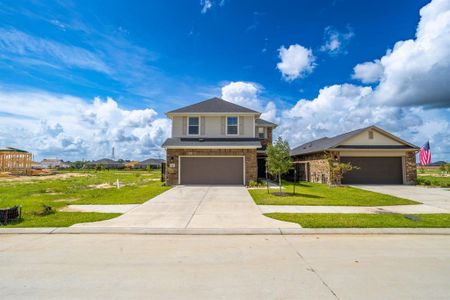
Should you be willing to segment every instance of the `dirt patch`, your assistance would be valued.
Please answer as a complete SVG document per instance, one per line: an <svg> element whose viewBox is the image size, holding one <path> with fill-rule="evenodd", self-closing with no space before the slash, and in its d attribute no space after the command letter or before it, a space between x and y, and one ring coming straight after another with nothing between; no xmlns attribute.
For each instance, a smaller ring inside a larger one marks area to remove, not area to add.
<svg viewBox="0 0 450 300"><path fill-rule="evenodd" d="M116 187L108 183L101 183L103 184L89 185L88 186L89 188L94 189L107 189Z"/></svg>
<svg viewBox="0 0 450 300"><path fill-rule="evenodd" d="M37 180L59 179L66 179L74 177L83 177L90 176L90 174L82 173L62 173L60 174L55 174L43 176L26 176L12 175L10 174L7 176L4 175L0 176L0 181L12 181L25 182L29 182Z"/></svg>
<svg viewBox="0 0 450 300"><path fill-rule="evenodd" d="M53 202L74 202L79 200L79 198L68 198L66 199L61 199L53 200Z"/></svg>

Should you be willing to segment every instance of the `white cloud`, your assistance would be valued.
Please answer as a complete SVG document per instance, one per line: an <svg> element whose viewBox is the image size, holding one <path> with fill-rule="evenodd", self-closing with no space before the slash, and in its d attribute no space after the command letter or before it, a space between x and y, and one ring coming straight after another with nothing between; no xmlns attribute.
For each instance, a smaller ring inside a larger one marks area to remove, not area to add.
<svg viewBox="0 0 450 300"><path fill-rule="evenodd" d="M222 87L222 99L232 102L239 105L253 109L257 111L262 112L261 118L274 122L278 121L276 115L278 111L274 102L270 101L264 104L264 102L259 95L263 87L255 83L238 81L239 82L232 82Z"/></svg>
<svg viewBox="0 0 450 300"><path fill-rule="evenodd" d="M97 159L110 156L111 149L114 145L118 157L126 159L143 159L152 156L161 156L163 152L159 145L170 135L170 121L165 118L158 118L154 109L127 110L119 107L116 101L110 98L103 100L97 97L91 102L76 97L52 94L40 91L21 92L0 90L0 145L21 148L31 151L39 159L46 157L57 157L65 159Z"/></svg>
<svg viewBox="0 0 450 300"><path fill-rule="evenodd" d="M353 70L354 70L354 74L352 76L353 79L357 79L364 83L373 83L378 82L381 78L384 72L383 67L380 62L380 60L376 60L372 62L367 62L360 64L356 65Z"/></svg>
<svg viewBox="0 0 450 300"><path fill-rule="evenodd" d="M201 9L201 13L203 14L207 13L207 12L211 7L212 9L212 1L210 0L200 0Z"/></svg>
<svg viewBox="0 0 450 300"><path fill-rule="evenodd" d="M279 57L281 60L277 65L277 67L282 74L284 79L291 81L304 76L312 72L312 71L315 66L314 62L315 58L311 50L297 44L293 44L286 48L283 45L279 50Z"/></svg>
<svg viewBox="0 0 450 300"><path fill-rule="evenodd" d="M42 64L56 66L60 64L71 67L94 70L104 73L111 73L110 69L97 54L82 48L62 44L51 40L35 37L14 29L8 29L0 28L0 51L7 54L3 59L8 58L11 60L32 62Z"/></svg>
<svg viewBox="0 0 450 300"><path fill-rule="evenodd" d="M330 137L342 133L374 124L420 146L429 139L432 145L435 159L445 159L449 155L445 153L450 147L450 137L448 133L450 126L450 110L425 110L421 108L396 107L379 104L373 101L374 91L369 87L365 87L348 84L336 85L323 88L315 99L301 99L291 108L283 111L279 126L276 130L276 134L288 139L292 148L308 141L326 136Z"/></svg>
<svg viewBox="0 0 450 300"><path fill-rule="evenodd" d="M421 105L427 107L450 107L450 23L450 0L435 0L420 9L421 18L416 31L416 38L411 40L399 41L379 61L383 73L379 76L380 82L375 90L374 97L377 102L390 105ZM376 66L369 64L356 65L354 76L362 80L372 79L377 76L371 78L357 73L356 69L368 71L367 66L373 70ZM380 70L373 72L376 74Z"/></svg>
<svg viewBox="0 0 450 300"><path fill-rule="evenodd" d="M340 32L332 26L327 26L324 31L324 43L319 50L329 53L331 55L346 54L345 48L354 34L353 30L348 25L347 32Z"/></svg>

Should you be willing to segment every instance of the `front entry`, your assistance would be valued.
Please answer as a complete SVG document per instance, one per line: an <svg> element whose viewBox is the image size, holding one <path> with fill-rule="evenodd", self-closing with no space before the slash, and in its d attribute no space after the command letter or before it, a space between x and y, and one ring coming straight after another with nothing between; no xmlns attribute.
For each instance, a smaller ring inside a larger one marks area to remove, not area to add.
<svg viewBox="0 0 450 300"><path fill-rule="evenodd" d="M221 157L207 156L201 157L191 156L181 157L180 158L180 168L179 172L180 180L180 184L197 184L220 185L244 185L244 161L243 157L236 157L232 156L228 157Z"/></svg>

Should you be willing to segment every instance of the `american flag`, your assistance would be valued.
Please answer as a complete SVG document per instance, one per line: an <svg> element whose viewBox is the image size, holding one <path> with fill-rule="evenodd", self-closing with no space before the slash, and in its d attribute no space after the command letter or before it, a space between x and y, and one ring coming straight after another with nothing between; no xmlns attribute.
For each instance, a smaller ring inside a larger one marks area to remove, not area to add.
<svg viewBox="0 0 450 300"><path fill-rule="evenodd" d="M420 163L422 166L427 165L431 163L431 152L429 142L427 141L421 148L419 153L419 157Z"/></svg>

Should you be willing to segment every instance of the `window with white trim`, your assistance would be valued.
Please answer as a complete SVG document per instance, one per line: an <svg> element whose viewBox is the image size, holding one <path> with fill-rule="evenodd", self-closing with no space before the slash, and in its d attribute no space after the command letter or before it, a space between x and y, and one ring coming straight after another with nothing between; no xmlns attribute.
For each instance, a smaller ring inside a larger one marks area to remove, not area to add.
<svg viewBox="0 0 450 300"><path fill-rule="evenodd" d="M258 127L258 136L260 139L264 139L265 137L265 132L264 127Z"/></svg>
<svg viewBox="0 0 450 300"><path fill-rule="evenodd" d="M188 117L188 135L198 135L199 133L200 122L199 117Z"/></svg>
<svg viewBox="0 0 450 300"><path fill-rule="evenodd" d="M232 116L228 117L227 118L227 135L237 135L238 133L238 117Z"/></svg>

